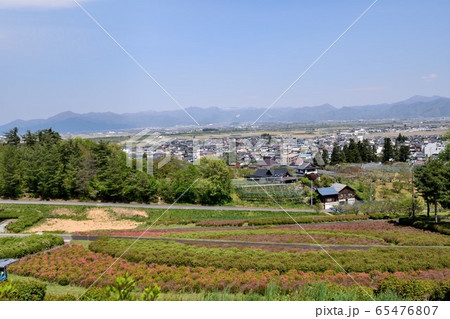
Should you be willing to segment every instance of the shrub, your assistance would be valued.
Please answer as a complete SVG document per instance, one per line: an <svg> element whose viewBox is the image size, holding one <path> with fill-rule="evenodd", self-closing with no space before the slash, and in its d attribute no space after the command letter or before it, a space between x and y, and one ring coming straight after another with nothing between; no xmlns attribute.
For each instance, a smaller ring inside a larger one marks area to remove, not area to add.
<svg viewBox="0 0 450 319"><path fill-rule="evenodd" d="M12 286L12 289L7 293L6 300L15 301L43 301L45 297L46 291L46 284L35 280L15 280L17 281L12 281L8 284Z"/></svg>
<svg viewBox="0 0 450 319"><path fill-rule="evenodd" d="M18 218L16 221L8 225L7 228L10 232L19 233L23 231L32 226L38 222L43 218L43 214L38 212L31 211L26 213L20 212L2 212L0 215L0 219Z"/></svg>
<svg viewBox="0 0 450 319"><path fill-rule="evenodd" d="M292 224L298 223L300 224L317 223L330 222L341 221L364 220L370 219L369 217L364 215L341 215L337 216L303 216L293 217L295 221L289 217L271 218L267 218L253 219L248 221L249 226L275 225Z"/></svg>
<svg viewBox="0 0 450 319"><path fill-rule="evenodd" d="M59 245L63 245L64 241L61 237L53 235L31 235L31 236L20 238L12 237L8 237L0 238L0 258L20 258L24 256L46 250L54 247Z"/></svg>
<svg viewBox="0 0 450 319"><path fill-rule="evenodd" d="M92 287L83 294L80 299L82 301L106 301L111 300L111 297L109 291L108 292L105 288L97 287Z"/></svg>
<svg viewBox="0 0 450 319"><path fill-rule="evenodd" d="M77 299L77 297L73 295L69 294L58 295L52 294L46 294L44 301L76 301Z"/></svg>
<svg viewBox="0 0 450 319"><path fill-rule="evenodd" d="M212 220L207 220L205 221L200 221L196 223L196 226L203 227L225 227L229 226L233 227L242 226L249 221L245 220L220 220L216 221Z"/></svg>
<svg viewBox="0 0 450 319"><path fill-rule="evenodd" d="M120 301L131 300L131 295L136 286L136 282L134 278L127 273L123 276L120 276L115 279L114 283L106 288L106 291L111 295L111 299L115 301Z"/></svg>
<svg viewBox="0 0 450 319"><path fill-rule="evenodd" d="M399 225L410 226L420 229L422 229L441 233L446 235L450 235L450 222L446 221L442 221L442 220L437 223L434 222L434 220L431 220L425 217L416 217L414 218L399 218L398 223Z"/></svg>
<svg viewBox="0 0 450 319"><path fill-rule="evenodd" d="M378 212L379 213L375 213L369 214L369 218L374 220L387 219L391 219L397 217L397 215L395 214L390 214Z"/></svg>
<svg viewBox="0 0 450 319"><path fill-rule="evenodd" d="M264 294L271 290L272 294L279 294L272 288L272 284L276 284L279 293L293 295L307 285L323 281L343 287L359 289L351 278L340 270L319 272L291 270L284 272L273 270L263 270L251 269L244 271L234 268L226 270L222 268L206 267L189 267L152 264L150 267L144 263L134 263L122 259L111 267L97 283L98 287L93 287L80 299L85 300L110 300L110 295L102 288L113 284L117 276L123 276L127 273L132 274L136 282L137 290L143 291L151 282L154 288L156 284L161 287L161 291L176 293L192 293L225 291L231 293ZM32 276L46 281L57 282L58 278L63 274L70 277L70 283L77 286L88 287L116 260L112 257L104 254L94 253L79 245L67 246L48 253L26 257L17 264L12 265L10 271L21 275ZM350 272L354 280L370 291L377 288L380 281L390 275L409 280L417 279L437 281L440 286L447 287L450 276L450 268L437 270L415 271L387 273L376 270L368 272ZM423 259L430 261L437 252L431 253L426 250L417 249L417 255L413 255L408 251L403 255L396 257L404 260L418 258L422 250ZM358 260L362 264L374 262L365 255L359 256L357 252L345 258L346 266ZM398 260L393 259L394 256L378 255L378 267L384 263L391 263L391 269L395 269ZM385 292L377 295L377 299L396 300L397 296L394 292ZM307 255L307 259L319 259L320 254L312 255ZM334 300L351 300L341 295ZM443 300L444 294L440 292L440 296L431 298ZM341 263L342 255L334 256ZM139 298L138 294L134 292L133 297ZM449 256L441 256L446 261ZM434 263L430 263L428 267L432 267ZM302 255L297 254L297 260ZM317 264L323 263L320 259ZM309 298L300 296L299 298Z"/></svg>
<svg viewBox="0 0 450 319"><path fill-rule="evenodd" d="M430 280L410 279L402 278L392 275L390 275L379 282L376 292L380 293L392 291L399 295L400 297L412 300L448 300L450 289L450 281L439 282Z"/></svg>
<svg viewBox="0 0 450 319"><path fill-rule="evenodd" d="M161 288L159 285L155 284L145 288L142 294L141 299L143 301L154 301L158 299L160 295L161 289Z"/></svg>
<svg viewBox="0 0 450 319"><path fill-rule="evenodd" d="M260 270L275 270L283 272L293 269L304 271L313 271L320 272L330 270L343 271L329 257L321 251L308 252L301 254L282 252L269 252L258 249L216 248L198 247L180 243L160 241L138 241L131 247L123 257L132 262L141 262L193 267L200 266L209 266L226 269L235 268L241 270L255 269ZM348 271L364 272L374 270L394 272L399 271L426 269L442 269L450 266L450 251L443 249L406 248L402 249L382 248L363 251L359 250L339 251L333 252L333 257ZM104 253L114 257L120 256L124 250L131 246L132 240L121 240L104 238L93 242L88 246L93 252Z"/></svg>

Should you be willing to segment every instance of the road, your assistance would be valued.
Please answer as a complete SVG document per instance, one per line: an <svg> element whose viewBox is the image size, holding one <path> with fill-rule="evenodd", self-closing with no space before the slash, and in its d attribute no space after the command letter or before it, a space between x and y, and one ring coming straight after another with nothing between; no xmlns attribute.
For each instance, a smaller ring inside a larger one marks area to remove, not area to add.
<svg viewBox="0 0 450 319"><path fill-rule="evenodd" d="M12 223L12 222L16 220L12 219L8 219L10 220L5 220L1 222L0 223L0 233L2 233L6 232L6 228L8 224Z"/></svg>
<svg viewBox="0 0 450 319"><path fill-rule="evenodd" d="M169 205L147 204L138 204L116 203L81 202L67 201L57 201L53 200L49 201L31 200L0 200L0 204L14 204L37 205L56 205L79 206L113 207L145 208L158 209L181 209L185 210L189 209L206 210L242 211L277 211L284 212L282 211L293 212L317 212L313 209L284 209L277 208L255 207L220 206L211 206L189 205ZM328 210L320 210L324 213L329 214Z"/></svg>

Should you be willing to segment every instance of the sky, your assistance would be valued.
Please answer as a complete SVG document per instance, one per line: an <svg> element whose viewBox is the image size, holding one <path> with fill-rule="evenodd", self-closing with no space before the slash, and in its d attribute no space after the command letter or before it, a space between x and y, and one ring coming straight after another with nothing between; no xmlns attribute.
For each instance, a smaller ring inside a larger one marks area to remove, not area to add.
<svg viewBox="0 0 450 319"><path fill-rule="evenodd" d="M184 107L268 107L327 47L331 45L374 0L252 0L79 0L80 4ZM72 0L0 0L0 125L18 119L46 118L68 110L79 113L106 112L124 113L151 110L170 110L179 108ZM337 107L401 101L414 95L437 95L450 97L450 2L446 0L379 0L273 107L294 107L318 105L329 103Z"/></svg>

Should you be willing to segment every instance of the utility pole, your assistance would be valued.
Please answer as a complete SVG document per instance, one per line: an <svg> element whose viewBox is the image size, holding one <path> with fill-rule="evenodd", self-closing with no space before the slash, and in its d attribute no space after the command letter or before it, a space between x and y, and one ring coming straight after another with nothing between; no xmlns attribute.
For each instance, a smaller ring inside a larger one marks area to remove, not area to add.
<svg viewBox="0 0 450 319"><path fill-rule="evenodd" d="M310 201L310 205L313 206L313 182L311 178L310 182L311 180L310 193L310 198L311 196Z"/></svg>

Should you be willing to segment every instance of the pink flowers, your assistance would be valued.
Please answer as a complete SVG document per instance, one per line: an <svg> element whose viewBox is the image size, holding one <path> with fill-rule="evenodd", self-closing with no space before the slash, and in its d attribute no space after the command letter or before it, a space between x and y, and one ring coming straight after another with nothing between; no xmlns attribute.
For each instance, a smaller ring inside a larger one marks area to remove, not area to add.
<svg viewBox="0 0 450 319"><path fill-rule="evenodd" d="M163 291L182 292L214 291L227 289L231 292L253 292L264 293L268 285L273 282L278 284L283 292L293 292L309 283L320 281L325 281L348 287L354 285L352 279L344 273L337 273L333 271L327 271L320 273L291 270L281 274L277 271L260 271L252 270L242 271L235 269L226 270L210 267L181 267L153 264L149 266L143 263L136 263L120 260L102 277L98 284L104 286L112 282L115 278L128 272L134 276L139 287L144 287L150 283L156 283L162 287ZM54 251L24 258L18 263L11 266L10 271L19 275L32 276L36 278L52 282L57 282L61 279L65 279L69 284L88 287L112 264L115 259L107 255L92 252L80 246L73 245L64 247ZM396 272L394 275L400 278L444 280L450 279L450 269L420 271ZM357 282L366 287L375 288L380 281L389 274L376 271L366 273L350 273Z"/></svg>

